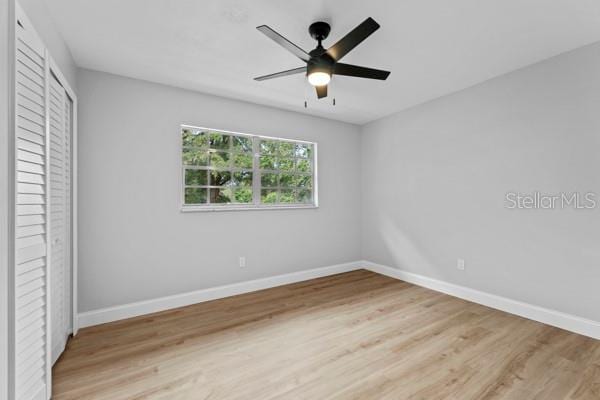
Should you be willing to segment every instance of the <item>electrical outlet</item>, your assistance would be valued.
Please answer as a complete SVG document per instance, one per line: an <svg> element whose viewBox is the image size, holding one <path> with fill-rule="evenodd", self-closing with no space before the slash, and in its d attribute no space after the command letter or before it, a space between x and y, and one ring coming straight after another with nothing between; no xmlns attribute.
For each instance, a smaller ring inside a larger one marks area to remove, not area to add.
<svg viewBox="0 0 600 400"><path fill-rule="evenodd" d="M239 267L241 268L245 268L246 266L246 258L242 256L240 256L239 259Z"/></svg>
<svg viewBox="0 0 600 400"><path fill-rule="evenodd" d="M457 260L457 269L463 271L464 271L466 267L465 266L465 260L460 258L458 259Z"/></svg>

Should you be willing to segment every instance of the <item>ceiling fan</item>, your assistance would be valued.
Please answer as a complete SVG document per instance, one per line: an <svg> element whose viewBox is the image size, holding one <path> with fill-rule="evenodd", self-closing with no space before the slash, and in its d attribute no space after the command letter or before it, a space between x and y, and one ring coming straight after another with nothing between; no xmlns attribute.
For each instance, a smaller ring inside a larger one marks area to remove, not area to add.
<svg viewBox="0 0 600 400"><path fill-rule="evenodd" d="M316 22L310 25L309 32L312 38L318 41L317 47L308 53L266 25L257 26L257 29L306 63L307 65L293 69L255 78L255 80L261 81L301 73L305 73L310 84L315 86L318 99L327 97L328 84L333 74L363 78L385 80L391 72L338 62L347 54L378 29L380 26L376 21L369 17L335 44L327 49L323 48L322 43L329 35L331 28L327 22Z"/></svg>

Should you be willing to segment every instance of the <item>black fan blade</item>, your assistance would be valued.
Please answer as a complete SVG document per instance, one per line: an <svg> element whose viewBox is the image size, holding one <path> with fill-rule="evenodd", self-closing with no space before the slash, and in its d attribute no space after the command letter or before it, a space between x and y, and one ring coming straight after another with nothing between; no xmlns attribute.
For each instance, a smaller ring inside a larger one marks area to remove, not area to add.
<svg viewBox="0 0 600 400"><path fill-rule="evenodd" d="M317 94L317 97L320 99L326 97L327 97L327 93L328 89L327 85L324 85L320 86L315 86Z"/></svg>
<svg viewBox="0 0 600 400"><path fill-rule="evenodd" d="M261 25L256 28L277 43L292 53L305 62L309 62L310 56L306 52L296 45L266 25Z"/></svg>
<svg viewBox="0 0 600 400"><path fill-rule="evenodd" d="M305 65L304 67L300 67L280 72L262 76L254 78L256 81L262 81L277 78L295 74L302 73L306 73L306 71L307 67Z"/></svg>
<svg viewBox="0 0 600 400"><path fill-rule="evenodd" d="M390 73L389 71L375 69L359 66L348 64L341 63L337 63L334 67L334 74L339 75L349 76L363 78L383 80L386 80Z"/></svg>
<svg viewBox="0 0 600 400"><path fill-rule="evenodd" d="M381 26L375 21L369 17L353 30L328 49L327 52L335 61L338 61L378 29Z"/></svg>

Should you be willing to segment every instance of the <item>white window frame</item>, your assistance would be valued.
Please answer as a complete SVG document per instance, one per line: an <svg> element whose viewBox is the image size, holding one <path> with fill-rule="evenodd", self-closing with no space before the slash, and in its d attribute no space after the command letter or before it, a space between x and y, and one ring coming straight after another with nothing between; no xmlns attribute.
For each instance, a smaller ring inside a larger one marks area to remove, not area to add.
<svg viewBox="0 0 600 400"><path fill-rule="evenodd" d="M229 211L256 210L279 210L302 209L314 209L318 208L318 143L303 140L275 137L237 132L227 130L182 124L178 133L180 143L179 147L180 171L180 197L181 212L196 212ZM183 144L181 138L183 129L207 130L220 133L252 138L253 140L253 166L252 170L253 174L252 189L254 202L251 204L221 204L223 205L211 204L204 205L198 204L185 204L185 173L186 167L183 163ZM287 204L283 203L267 204L260 204L261 179L257 165L259 161L260 153L257 145L259 141L253 139L262 139L294 143L309 144L313 147L311 163L312 161L313 202L305 204Z"/></svg>

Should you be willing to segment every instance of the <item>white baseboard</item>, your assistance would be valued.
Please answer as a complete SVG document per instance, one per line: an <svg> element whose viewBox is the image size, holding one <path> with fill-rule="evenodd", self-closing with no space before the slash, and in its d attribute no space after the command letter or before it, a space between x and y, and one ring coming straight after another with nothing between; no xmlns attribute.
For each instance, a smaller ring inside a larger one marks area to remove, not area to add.
<svg viewBox="0 0 600 400"><path fill-rule="evenodd" d="M374 272L450 295L456 297L503 311L583 335L596 339L600 339L600 322L595 321L526 303L495 295L416 274L366 261L361 263L364 268Z"/></svg>
<svg viewBox="0 0 600 400"><path fill-rule="evenodd" d="M367 270L450 295L536 321L600 340L600 322L591 320L484 292L474 289L442 281L367 261L352 262L248 281L138 302L91 311L78 314L78 324L81 328L190 305L279 286L361 269Z"/></svg>
<svg viewBox="0 0 600 400"><path fill-rule="evenodd" d="M232 284L190 292L154 299L79 313L78 318L78 327L81 328L166 310L227 297L279 286L308 280L356 270L361 269L363 265L359 262L346 263L270 277Z"/></svg>

